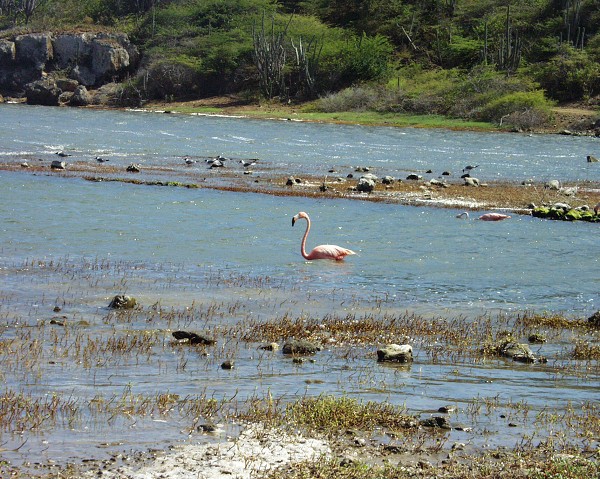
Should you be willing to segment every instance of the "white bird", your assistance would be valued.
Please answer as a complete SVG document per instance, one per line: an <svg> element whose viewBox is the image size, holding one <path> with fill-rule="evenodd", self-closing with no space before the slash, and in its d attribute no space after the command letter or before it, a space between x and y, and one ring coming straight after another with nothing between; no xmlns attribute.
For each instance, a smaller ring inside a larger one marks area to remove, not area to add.
<svg viewBox="0 0 600 479"><path fill-rule="evenodd" d="M243 159L238 162L240 163L246 168L254 165L255 163L256 165L257 160L254 159L250 160L243 160Z"/></svg>
<svg viewBox="0 0 600 479"><path fill-rule="evenodd" d="M56 152L54 153L61 157L66 157L71 156L71 155L63 151L59 151L61 152Z"/></svg>
<svg viewBox="0 0 600 479"><path fill-rule="evenodd" d="M465 172L469 172L469 171L478 167L480 165L471 166L473 165L468 165L464 168L463 169L463 173Z"/></svg>
<svg viewBox="0 0 600 479"><path fill-rule="evenodd" d="M191 165L197 162L195 161L197 160L194 160L188 157L185 157L184 160L187 165Z"/></svg>
<svg viewBox="0 0 600 479"><path fill-rule="evenodd" d="M101 163L103 162L107 162L110 160L106 159L102 158L102 157L97 156L95 157L96 161L97 161Z"/></svg>

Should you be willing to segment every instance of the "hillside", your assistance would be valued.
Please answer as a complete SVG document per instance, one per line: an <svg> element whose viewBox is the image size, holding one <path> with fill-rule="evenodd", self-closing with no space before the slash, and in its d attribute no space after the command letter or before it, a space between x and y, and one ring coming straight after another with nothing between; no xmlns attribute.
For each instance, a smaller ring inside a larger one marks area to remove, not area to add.
<svg viewBox="0 0 600 479"><path fill-rule="evenodd" d="M25 32L117 32L126 34L142 54L135 70L123 83L117 97L131 103L153 101L187 101L234 95L256 104L265 99L283 104L309 104L313 111L327 113L343 111L438 115L467 121L492 123L509 129L534 130L565 122L555 106L574 103L596 112L600 103L600 6L595 0L531 1L520 2L455 0L342 2L337 0L276 1L268 0L84 0L0 1L0 64L10 54L2 39L9 40ZM73 74L68 64L59 71L68 79Z"/></svg>

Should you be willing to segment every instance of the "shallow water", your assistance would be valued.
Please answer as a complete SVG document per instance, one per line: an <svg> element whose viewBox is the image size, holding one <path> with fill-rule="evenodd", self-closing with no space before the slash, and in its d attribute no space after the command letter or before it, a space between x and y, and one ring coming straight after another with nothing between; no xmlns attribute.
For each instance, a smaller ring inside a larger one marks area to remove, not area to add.
<svg viewBox="0 0 600 479"><path fill-rule="evenodd" d="M152 397L158 389L183 396L204 394L218 398L245 398L268 393L292 399L304 394L345 394L365 400L388 401L406 406L410 412L428 415L444 404L457 404L462 422L469 422L469 407L478 398L499 398L502 403L525 401L534 409L596 400L600 384L596 362L585 372L569 370L564 337L541 347L540 353L550 358L548 365L520 365L505 361L438 363L428 355L426 342L415 344L415 361L409 368L374 365L375 345L356 348L346 357L334 348L319 353L314 361L295 366L280 353L257 353L256 344L219 343L210 356L170 346L171 329L219 331L245 321L261 321L292 315L322 318L329 314L357 315L389 311L474 320L480 315L532 310L585 318L600 308L598 224L552 222L521 215L499 223L456 219L458 211L346 200L327 200L97 182L17 172L0 172L0 272L2 295L0 340L13 339L24 326L34 331L48 344L64 333L60 349L45 350L42 363L29 370L20 366L4 351L3 388L42 397L60 393L75 398L82 408L98 395L108 398L125 392ZM587 166L584 156L599 148L598 139L406 130L216 118L0 105L0 154L8 161L55 158L54 152L65 148L80 160L102 154L117 163L180 164L183 155L251 157L286 172L370 164L390 174L428 169L458 171L468 163L478 163L482 179L556 178L573 181L600 180L600 169ZM87 412L80 423L22 435L2 433L2 440L15 447L28 438L18 453L4 455L15 462L37 456L61 460L99 455L98 442L123 441L113 448L139 449L187 439L188 417L118 418L107 425ZM82 364L73 352L76 334L103 337L157 330L163 339L149 353L113 358L106 367ZM500 409L478 421L473 437L453 431L453 439L511 446L533 430L532 421L521 418L518 427L509 429ZM291 227L291 216L303 209L314 220L307 246L333 242L358 252L344 262L305 262L298 253L304 222ZM180 312L172 318L146 316L123 323L106 321L108 300L120 292L132 294L148 312L154 304ZM70 323L85 321L86 326L63 329L47 325L58 303ZM234 356L237 366L231 371L220 370L221 361ZM207 314L211 304L219 314Z"/></svg>

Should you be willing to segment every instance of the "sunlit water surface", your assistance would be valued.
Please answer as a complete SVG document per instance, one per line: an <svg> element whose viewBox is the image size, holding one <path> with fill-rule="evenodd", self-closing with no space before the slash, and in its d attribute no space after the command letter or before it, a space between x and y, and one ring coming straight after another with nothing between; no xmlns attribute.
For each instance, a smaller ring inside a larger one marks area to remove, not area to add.
<svg viewBox="0 0 600 479"><path fill-rule="evenodd" d="M552 222L521 215L499 223L456 219L458 211L346 200L326 200L219 192L206 189L152 187L6 172L0 176L0 258L2 338L10 339L23 323L61 333L62 329L47 326L57 303L71 322L85 321L85 333L106 333L116 326L104 324L108 302L114 294L131 293L145 309L155 304L180 311L200 305L238 304L230 315L172 319L168 322L140 321L115 328L119 331L164 330L164 345L147 358L125 358L113 367L90 366L56 358L28 373L5 370L1 376L4 388L38 396L60 394L75 398L80 407L96 396L109 397L125 393L151 395L166 391L183 397L203 394L217 398L264 396L335 394L406 405L409 412L427 415L446 403L459 405L458 419L469 422L468 409L474 398L498 397L505 403L525 402L535 409L596 400L600 384L596 366L587 374L561 372L566 344L543 345L540 352L549 358L548 365L521 365L504 361L468 364L438 364L415 347L415 363L403 369L375 364L375 344L346 356L327 348L310 361L296 367L280 353L257 353L256 344L217 344L212 358L169 346L171 329L208 330L246 320L262 321L290 314L295 316L358 315L377 309L472 320L479 315L525 311L554 312L581 319L600 309L598 224ZM255 158L283 171L326 170L333 166L371 165L395 175L428 169L460 171L466 164L479 164L482 179L600 180L600 169L587 166L584 157L600 147L597 139L494 134L306 124L298 123L0 105L0 155L15 161L54 157L54 152L65 149L81 159L103 154L118 164L178 162L185 155ZM87 413L81 422L30 435L1 437L10 446L26 445L6 457L17 462L38 455L58 460L99 455L98 442L119 442L116 448L140 449L187 439L185 418L115 419L111 425L99 424ZM307 244L336 243L358 252L343 263L303 261L298 250L305 223L291 227L291 216L302 210L310 213L314 225ZM484 443L513 445L532 430L526 420L509 429L498 412L477 423L474 436L487 432ZM222 358L235 357L236 367L230 372L219 368Z"/></svg>

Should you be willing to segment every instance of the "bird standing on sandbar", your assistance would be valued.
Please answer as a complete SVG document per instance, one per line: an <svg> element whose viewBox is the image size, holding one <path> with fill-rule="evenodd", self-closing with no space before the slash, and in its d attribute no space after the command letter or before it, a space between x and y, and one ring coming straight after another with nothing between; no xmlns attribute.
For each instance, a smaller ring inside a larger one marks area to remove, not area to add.
<svg viewBox="0 0 600 479"><path fill-rule="evenodd" d="M312 249L308 255L305 248L308 235L311 225L310 219L307 213L303 212L300 212L292 218L292 226L294 226L295 222L302 218L306 219L307 225L301 244L301 253L304 258L308 260L329 259L339 261L343 260L347 256L357 254L353 251L336 245L319 245Z"/></svg>

